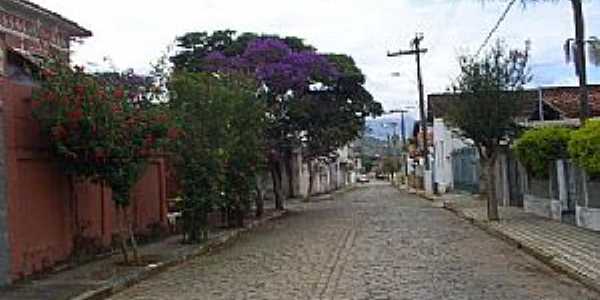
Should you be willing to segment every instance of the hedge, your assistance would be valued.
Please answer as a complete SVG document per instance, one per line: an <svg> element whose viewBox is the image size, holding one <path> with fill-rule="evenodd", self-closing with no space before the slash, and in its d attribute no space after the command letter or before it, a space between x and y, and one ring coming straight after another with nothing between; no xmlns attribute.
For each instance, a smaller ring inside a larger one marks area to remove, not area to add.
<svg viewBox="0 0 600 300"><path fill-rule="evenodd" d="M549 174L549 170L550 164L559 159L564 159L569 157L569 142L571 138L572 130L567 128L553 126L555 127L546 127L528 130L515 143L514 149L519 159L533 176L537 178L547 178Z"/></svg>
<svg viewBox="0 0 600 300"><path fill-rule="evenodd" d="M583 168L589 175L596 176L600 175L600 121L596 120L589 120L585 126L574 132L568 146L568 151L571 157L579 167Z"/></svg>

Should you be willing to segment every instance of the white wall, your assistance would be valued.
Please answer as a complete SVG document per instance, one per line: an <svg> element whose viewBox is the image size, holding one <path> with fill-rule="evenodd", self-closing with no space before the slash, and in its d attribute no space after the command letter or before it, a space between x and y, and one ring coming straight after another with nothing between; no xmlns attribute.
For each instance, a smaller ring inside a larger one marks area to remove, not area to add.
<svg viewBox="0 0 600 300"><path fill-rule="evenodd" d="M434 149L433 153L435 158L433 166L434 182L437 183L439 192L444 193L452 190L454 181L452 163L452 154L455 150L467 147L468 146L463 140L452 133L452 132L445 123L443 119L434 119L433 134Z"/></svg>
<svg viewBox="0 0 600 300"><path fill-rule="evenodd" d="M336 161L327 164L316 161L313 162L313 166L315 170L313 181L312 192L313 195L330 192L336 189L343 188L347 183L349 177L351 183L356 180L356 176L349 176L344 170L341 165L341 162L350 163L351 161L349 157L349 147L345 146L337 150L338 158ZM306 197L308 193L309 180L310 176L308 168L308 163L303 159L301 151L296 151L293 160L294 184L298 197Z"/></svg>

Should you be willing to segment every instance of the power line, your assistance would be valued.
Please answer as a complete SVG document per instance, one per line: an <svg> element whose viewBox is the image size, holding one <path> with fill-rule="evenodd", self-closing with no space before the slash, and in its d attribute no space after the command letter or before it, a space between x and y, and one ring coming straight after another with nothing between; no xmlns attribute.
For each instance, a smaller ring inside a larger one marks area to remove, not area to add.
<svg viewBox="0 0 600 300"><path fill-rule="evenodd" d="M512 8L517 1L518 0L511 0L507 7L501 16L484 41L482 45L481 45L476 53L476 56L479 56L481 52L487 45L495 33L499 28L502 23L505 19Z"/></svg>

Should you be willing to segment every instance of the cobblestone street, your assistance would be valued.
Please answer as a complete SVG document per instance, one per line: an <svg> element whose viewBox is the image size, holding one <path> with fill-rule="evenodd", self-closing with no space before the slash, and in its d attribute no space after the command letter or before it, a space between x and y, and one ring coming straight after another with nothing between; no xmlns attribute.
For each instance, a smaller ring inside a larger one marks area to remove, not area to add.
<svg viewBox="0 0 600 300"><path fill-rule="evenodd" d="M558 274L514 247L487 234L445 210L433 207L431 203L400 192L387 185L372 184L367 187L336 196L334 200L315 203L293 205L288 216L245 234L225 248L172 269L116 295L113 299L512 299L596 299L600 297L563 275Z"/></svg>

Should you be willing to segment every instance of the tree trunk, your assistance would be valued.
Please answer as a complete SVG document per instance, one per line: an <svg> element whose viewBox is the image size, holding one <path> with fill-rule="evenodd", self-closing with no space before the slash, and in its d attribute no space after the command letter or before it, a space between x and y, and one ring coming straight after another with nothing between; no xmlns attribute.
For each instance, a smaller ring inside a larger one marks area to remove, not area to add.
<svg viewBox="0 0 600 300"><path fill-rule="evenodd" d="M575 30L576 28L575 39L576 50L575 57L575 62L579 79L580 95L580 118L583 124L589 116L589 107L587 83L587 74L586 53L585 48L586 44L585 39L585 29L584 18L581 0L571 0L574 14Z"/></svg>
<svg viewBox="0 0 600 300"><path fill-rule="evenodd" d="M256 198L255 202L256 210L256 217L259 218L263 216L264 212L264 194L262 184L262 178L260 178L256 185L255 190L256 188Z"/></svg>
<svg viewBox="0 0 600 300"><path fill-rule="evenodd" d="M229 227L229 212L228 208L224 207L221 207L220 209L221 223L223 226L228 227Z"/></svg>
<svg viewBox="0 0 600 300"><path fill-rule="evenodd" d="M133 226L132 222L128 216L127 219L129 238L130 240L133 257L134 260L137 265L141 265L142 262L139 254L137 242L135 236L135 234L133 230ZM127 216L129 215L126 213Z"/></svg>
<svg viewBox="0 0 600 300"><path fill-rule="evenodd" d="M288 193L288 197L290 198L294 198L295 196L294 183L294 179L292 159L292 154L293 153L289 152L285 155L284 161L285 165L285 169L287 176L287 183L289 187Z"/></svg>
<svg viewBox="0 0 600 300"><path fill-rule="evenodd" d="M313 186L314 174L313 164L312 161L309 160L307 164L308 164L309 179L308 186L307 194L305 199L307 202L311 200L310 199L312 195Z"/></svg>
<svg viewBox="0 0 600 300"><path fill-rule="evenodd" d="M240 228L244 227L245 224L244 223L245 211L240 202L239 201L235 208L236 212L236 225L239 229Z"/></svg>
<svg viewBox="0 0 600 300"><path fill-rule="evenodd" d="M489 221L495 221L499 220L498 205L496 194L496 186L495 181L496 177L495 170L495 165L496 155L491 153L491 155L481 156L482 174L482 181L483 179L486 190L482 191L482 195L486 195L487 201L487 215Z"/></svg>
<svg viewBox="0 0 600 300"><path fill-rule="evenodd" d="M123 261L126 265L130 263L127 247L127 242L125 238L123 222L124 222L123 210L124 209L120 206L116 208L116 213L118 228L118 241L121 252L123 256Z"/></svg>
<svg viewBox="0 0 600 300"><path fill-rule="evenodd" d="M275 208L278 210L284 210L283 203L282 180L280 163L278 162L274 162L272 163L271 164L271 174L273 183L273 187L275 199Z"/></svg>

